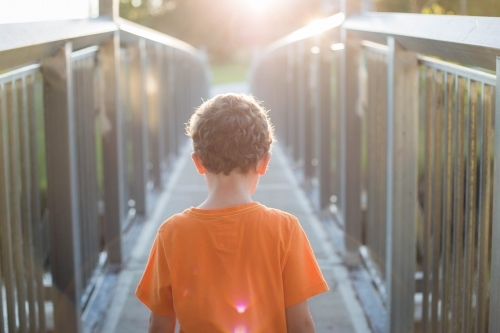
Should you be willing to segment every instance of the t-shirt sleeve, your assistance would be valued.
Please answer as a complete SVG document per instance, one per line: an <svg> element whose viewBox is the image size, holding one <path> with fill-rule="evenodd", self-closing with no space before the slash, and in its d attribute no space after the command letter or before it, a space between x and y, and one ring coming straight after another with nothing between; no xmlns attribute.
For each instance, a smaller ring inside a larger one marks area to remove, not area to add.
<svg viewBox="0 0 500 333"><path fill-rule="evenodd" d="M172 289L170 273L165 251L163 243L161 239L161 235L157 234L153 244L145 270L136 290L136 295L140 301L144 303L152 312L160 316L171 316L175 315L173 303Z"/></svg>
<svg viewBox="0 0 500 333"><path fill-rule="evenodd" d="M328 290L328 286L324 279L306 235L300 224L296 220L296 225L291 234L287 259L286 259L282 275L283 281L285 308L294 305L306 300L311 297Z"/></svg>

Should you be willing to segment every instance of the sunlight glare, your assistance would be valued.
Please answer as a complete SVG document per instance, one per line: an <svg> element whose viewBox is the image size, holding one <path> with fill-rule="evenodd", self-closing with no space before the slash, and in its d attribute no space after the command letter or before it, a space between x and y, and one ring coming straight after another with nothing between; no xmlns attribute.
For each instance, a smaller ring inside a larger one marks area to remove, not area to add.
<svg viewBox="0 0 500 333"><path fill-rule="evenodd" d="M345 49L345 45L342 43L336 43L331 45L331 50L336 51L342 50Z"/></svg>
<svg viewBox="0 0 500 333"><path fill-rule="evenodd" d="M300 29L291 34L288 38L291 41L295 40L296 41L311 37L312 36L318 35L328 30L332 29L341 25L345 19L345 13L339 13L332 16L322 19L315 20L303 28Z"/></svg>
<svg viewBox="0 0 500 333"><path fill-rule="evenodd" d="M345 17L346 16L342 13L338 13L338 14L332 16L324 19L318 19L314 20L311 22L304 28L303 29L307 31L312 35L316 35L340 25L344 21Z"/></svg>
<svg viewBox="0 0 500 333"><path fill-rule="evenodd" d="M254 11L257 12L261 13L266 11L268 9L269 3L270 0L241 0L244 1L247 6Z"/></svg>

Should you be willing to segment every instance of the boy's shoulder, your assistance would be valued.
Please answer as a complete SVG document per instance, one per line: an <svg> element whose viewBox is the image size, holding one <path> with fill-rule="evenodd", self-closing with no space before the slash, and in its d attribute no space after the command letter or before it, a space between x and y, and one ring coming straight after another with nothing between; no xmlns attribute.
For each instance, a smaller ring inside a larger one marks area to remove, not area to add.
<svg viewBox="0 0 500 333"><path fill-rule="evenodd" d="M174 214L162 223L158 230L159 233L167 232L168 231L179 227L186 224L184 222L188 221L190 220L190 216L186 212L187 210L184 211L179 213Z"/></svg>
<svg viewBox="0 0 500 333"><path fill-rule="evenodd" d="M266 205L259 204L258 208L248 212L248 217L257 219L263 222L271 222L272 225L281 227L294 228L300 224L297 218L292 214L282 210L265 206ZM182 212L173 215L165 221L163 222L158 231L161 233L170 232L181 229L188 228L201 221L198 217L190 213L190 209L187 209Z"/></svg>
<svg viewBox="0 0 500 333"><path fill-rule="evenodd" d="M264 206L267 211L268 214L274 216L279 217L285 221L293 224L294 223L298 223L298 219L292 214L282 210L274 208L272 208Z"/></svg>

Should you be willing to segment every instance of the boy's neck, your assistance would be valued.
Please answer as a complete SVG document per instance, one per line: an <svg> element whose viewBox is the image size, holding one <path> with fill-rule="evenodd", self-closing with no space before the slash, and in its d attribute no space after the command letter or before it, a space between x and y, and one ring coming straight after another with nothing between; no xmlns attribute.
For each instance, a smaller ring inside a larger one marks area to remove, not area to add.
<svg viewBox="0 0 500 333"><path fill-rule="evenodd" d="M209 193L207 199L197 208L204 209L218 209L245 204L253 202L252 197L258 182L259 176L256 172L250 172L245 175L233 170L229 175L206 173L205 178Z"/></svg>

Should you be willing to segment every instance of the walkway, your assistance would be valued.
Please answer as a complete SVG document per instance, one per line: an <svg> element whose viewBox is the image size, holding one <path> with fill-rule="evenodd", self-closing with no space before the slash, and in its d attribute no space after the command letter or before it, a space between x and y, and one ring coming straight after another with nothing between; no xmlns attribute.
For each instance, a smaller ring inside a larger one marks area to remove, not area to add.
<svg viewBox="0 0 500 333"><path fill-rule="evenodd" d="M370 332L365 316L352 288L347 272L340 259L335 253L322 224L314 213L305 195L297 183L278 144L274 149L268 173L262 178L253 199L265 205L287 211L297 216L306 232L331 290L313 298L308 302L315 322L317 332L362 333ZM142 274L156 231L163 221L171 215L202 202L206 195L203 178L197 174L189 158L189 147L186 147L171 176L166 190L161 196L155 211L146 223L132 252L131 259L121 272L117 283L116 290L100 333L129 333L146 332L149 314L149 310L137 300L134 294L135 288Z"/></svg>

